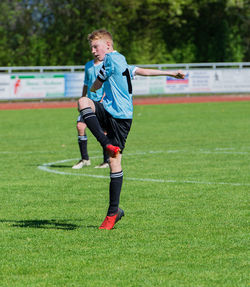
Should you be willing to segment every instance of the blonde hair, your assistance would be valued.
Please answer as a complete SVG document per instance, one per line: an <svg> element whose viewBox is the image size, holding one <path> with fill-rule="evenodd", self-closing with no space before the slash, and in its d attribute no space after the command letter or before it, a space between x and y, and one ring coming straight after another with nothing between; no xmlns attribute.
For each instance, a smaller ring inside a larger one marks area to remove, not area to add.
<svg viewBox="0 0 250 287"><path fill-rule="evenodd" d="M100 30L96 30L92 32L92 33L88 35L88 40L91 44L91 41L96 40L102 39L107 40L109 40L110 41L112 46L113 46L113 39L111 33L104 29L98 29Z"/></svg>

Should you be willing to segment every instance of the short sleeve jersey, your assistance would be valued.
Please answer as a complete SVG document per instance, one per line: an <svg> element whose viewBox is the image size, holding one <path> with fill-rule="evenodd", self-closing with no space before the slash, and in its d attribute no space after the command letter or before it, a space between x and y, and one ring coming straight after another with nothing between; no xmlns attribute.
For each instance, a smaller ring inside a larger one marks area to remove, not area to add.
<svg viewBox="0 0 250 287"><path fill-rule="evenodd" d="M126 61L125 57L116 51L106 54L104 58L103 65L98 75L98 79L104 83L105 96L103 100L103 105L106 111L111 114L114 118L123 119L132 119L133 115L132 87L131 80L134 76L134 73L137 67L128 65Z"/></svg>
<svg viewBox="0 0 250 287"><path fill-rule="evenodd" d="M90 89L92 85L96 79L99 72L102 66L103 62L100 63L96 65L94 64L94 60L91 60L85 64L85 70L84 85L87 86L87 97L94 101L100 101L102 98L104 91L104 87L103 87L96 91L96 93L90 91Z"/></svg>

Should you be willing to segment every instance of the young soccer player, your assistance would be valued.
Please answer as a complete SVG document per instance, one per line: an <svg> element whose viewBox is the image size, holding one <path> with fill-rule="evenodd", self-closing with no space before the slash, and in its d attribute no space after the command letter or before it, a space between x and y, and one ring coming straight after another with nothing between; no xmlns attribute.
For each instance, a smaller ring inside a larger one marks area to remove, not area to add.
<svg viewBox="0 0 250 287"><path fill-rule="evenodd" d="M133 111L131 78L136 75L149 76L170 76L182 79L185 75L180 71L174 72L146 69L128 65L124 56L114 50L112 36L107 30L95 30L88 37L92 53L99 61L103 61L103 65L95 81L92 86L91 91L96 92L104 85L105 96L102 103L94 102L90 99L85 97L79 99L78 105L80 113L88 127L99 142L107 151L110 157L110 174L109 197L109 205L107 215L99 228L111 230L124 214L124 211L119 206L119 202L123 179L123 173L121 164L122 154L129 131L132 123ZM103 134L103 129L107 130L107 135Z"/></svg>
<svg viewBox="0 0 250 287"><path fill-rule="evenodd" d="M87 97L94 101L100 102L104 95L104 88L99 89L96 93L90 91L91 86L96 79L99 72L102 66L103 62L98 60L97 58L93 58L95 59L90 61L85 64L85 72L84 83L82 93L82 97ZM79 169L85 166L90 166L91 163L88 155L87 146L86 124L80 115L77 120L78 143L81 156L81 160L72 167L74 169ZM105 149L103 149L103 163L102 163L94 168L105 168L109 167L108 161L109 159L108 155Z"/></svg>

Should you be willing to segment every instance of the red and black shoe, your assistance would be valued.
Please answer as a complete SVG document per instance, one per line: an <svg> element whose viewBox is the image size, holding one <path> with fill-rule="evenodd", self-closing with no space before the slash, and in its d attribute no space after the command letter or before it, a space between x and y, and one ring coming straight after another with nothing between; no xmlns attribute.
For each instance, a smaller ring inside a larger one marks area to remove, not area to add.
<svg viewBox="0 0 250 287"><path fill-rule="evenodd" d="M113 215L107 216L106 217L103 222L99 228L100 229L104 229L109 230L113 229L114 225L124 216L124 211L122 209L118 208L118 212L117 213Z"/></svg>
<svg viewBox="0 0 250 287"><path fill-rule="evenodd" d="M106 150L109 156L113 158L117 157L117 156L121 150L120 149L118 146L114 146L110 144L106 146Z"/></svg>

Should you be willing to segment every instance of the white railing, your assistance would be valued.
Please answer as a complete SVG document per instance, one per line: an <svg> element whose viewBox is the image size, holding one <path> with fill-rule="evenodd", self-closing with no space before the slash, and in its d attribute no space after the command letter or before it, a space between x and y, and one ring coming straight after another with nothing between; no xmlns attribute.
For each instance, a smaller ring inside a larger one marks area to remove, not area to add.
<svg viewBox="0 0 250 287"><path fill-rule="evenodd" d="M176 70L181 69L185 74L185 79L178 80L170 77L143 77L137 76L132 80L133 86L133 96L141 95L145 96L171 94L200 94L204 93L208 94L221 93L250 93L250 62L229 62L227 63L191 63L135 65L141 67L159 69L172 69ZM29 67L22 66L18 67L0 67L0 100L27 99L79 98L81 96L84 76L84 66L31 66Z"/></svg>
<svg viewBox="0 0 250 287"><path fill-rule="evenodd" d="M161 69L171 68L173 69L180 68L188 70L190 69L197 68L210 68L214 69L221 68L235 68L237 69L250 68L250 62L221 62L217 63L188 63L166 64L136 64L136 66L143 67ZM80 72L84 71L84 65L82 66L77 65L75 66L22 66L4 67L0 67L0 72L12 73L29 72L37 72L41 73L48 72L60 72L58 71L67 72Z"/></svg>

